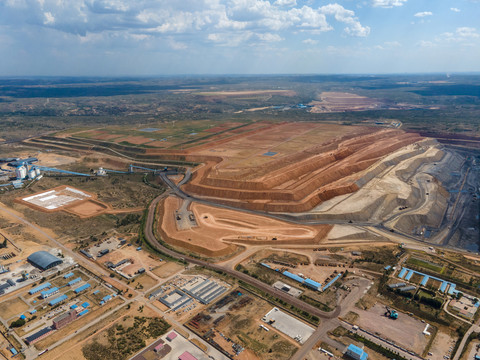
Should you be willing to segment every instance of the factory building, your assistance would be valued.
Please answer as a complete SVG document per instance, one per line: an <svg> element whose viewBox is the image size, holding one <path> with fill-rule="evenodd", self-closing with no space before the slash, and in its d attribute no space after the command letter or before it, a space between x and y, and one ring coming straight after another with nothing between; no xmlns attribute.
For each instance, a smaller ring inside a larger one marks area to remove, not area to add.
<svg viewBox="0 0 480 360"><path fill-rule="evenodd" d="M42 299L45 299L50 297L58 293L59 292L59 288L57 287L53 287L52 289L46 290L41 292L41 295Z"/></svg>
<svg viewBox="0 0 480 360"><path fill-rule="evenodd" d="M42 284L34 288L29 291L29 294L32 295L43 290L51 287L51 285L48 281L47 283Z"/></svg>
<svg viewBox="0 0 480 360"><path fill-rule="evenodd" d="M344 354L354 359L355 360L366 360L368 359L368 355L362 348L358 347L353 344L350 344L347 348Z"/></svg>
<svg viewBox="0 0 480 360"><path fill-rule="evenodd" d="M29 345L33 344L48 336L50 333L54 331L53 327L45 327L37 332L25 338L25 342Z"/></svg>
<svg viewBox="0 0 480 360"><path fill-rule="evenodd" d="M71 310L53 319L53 328L58 330L59 329L67 325L73 321L77 318L77 314L75 310Z"/></svg>
<svg viewBox="0 0 480 360"><path fill-rule="evenodd" d="M28 256L27 260L34 266L38 268L43 271L54 267L59 265L63 263L63 261L55 256L45 251L38 251Z"/></svg>
<svg viewBox="0 0 480 360"><path fill-rule="evenodd" d="M68 297L67 295L63 295L61 296L56 298L50 301L49 304L50 306L54 306L62 302L67 299L68 299Z"/></svg>

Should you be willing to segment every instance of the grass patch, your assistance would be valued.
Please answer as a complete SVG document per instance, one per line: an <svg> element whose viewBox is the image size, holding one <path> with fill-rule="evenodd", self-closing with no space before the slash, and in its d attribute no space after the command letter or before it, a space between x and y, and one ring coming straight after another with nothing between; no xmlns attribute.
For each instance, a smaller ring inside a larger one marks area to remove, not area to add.
<svg viewBox="0 0 480 360"><path fill-rule="evenodd" d="M444 267L441 265L430 262L429 261L413 257L411 257L407 260L407 264L430 270L438 273L442 273Z"/></svg>

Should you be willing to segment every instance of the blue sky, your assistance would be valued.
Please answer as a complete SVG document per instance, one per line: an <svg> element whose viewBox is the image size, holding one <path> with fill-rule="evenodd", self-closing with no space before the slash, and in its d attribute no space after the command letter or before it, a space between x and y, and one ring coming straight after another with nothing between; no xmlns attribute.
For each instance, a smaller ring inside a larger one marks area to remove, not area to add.
<svg viewBox="0 0 480 360"><path fill-rule="evenodd" d="M480 71L480 0L246 0L0 0L0 76L58 75L89 76L192 74L328 73L382 73L461 72Z"/></svg>

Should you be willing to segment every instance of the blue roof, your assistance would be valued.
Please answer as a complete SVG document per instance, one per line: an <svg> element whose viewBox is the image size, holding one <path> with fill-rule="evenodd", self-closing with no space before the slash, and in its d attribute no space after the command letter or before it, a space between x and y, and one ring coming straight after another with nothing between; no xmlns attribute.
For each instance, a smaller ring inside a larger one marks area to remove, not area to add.
<svg viewBox="0 0 480 360"><path fill-rule="evenodd" d="M70 278L71 277L75 275L71 272L69 273L64 275L64 279Z"/></svg>
<svg viewBox="0 0 480 360"><path fill-rule="evenodd" d="M10 350L13 355L19 354L18 353L16 349L12 347Z"/></svg>
<svg viewBox="0 0 480 360"><path fill-rule="evenodd" d="M263 266L269 268L271 268L271 266L267 264L263 263L260 264Z"/></svg>
<svg viewBox="0 0 480 360"><path fill-rule="evenodd" d="M317 289L321 288L321 284L315 281L308 278L306 280L305 278L304 284L310 287L312 287L316 289Z"/></svg>
<svg viewBox="0 0 480 360"><path fill-rule="evenodd" d="M298 282L303 283L304 281L304 279L297 275L289 272L288 271L284 271L282 274Z"/></svg>
<svg viewBox="0 0 480 360"><path fill-rule="evenodd" d="M20 317L20 319L26 319L26 317L23 313Z"/></svg>
<svg viewBox="0 0 480 360"><path fill-rule="evenodd" d="M353 344L350 344L347 349L347 350L356 354L360 357L360 360L364 360L368 359L368 354L362 349L358 347Z"/></svg>
<svg viewBox="0 0 480 360"><path fill-rule="evenodd" d="M55 256L45 251L38 251L28 256L27 260L36 266L43 270L50 268L57 265L61 264L63 261Z"/></svg>
<svg viewBox="0 0 480 360"><path fill-rule="evenodd" d="M91 286L91 285L87 283L83 285L74 290L75 293L78 293L83 291L87 289Z"/></svg>
<svg viewBox="0 0 480 360"><path fill-rule="evenodd" d="M414 272L413 270L409 270L408 273L405 278L406 281L409 281L414 273Z"/></svg>
<svg viewBox="0 0 480 360"><path fill-rule="evenodd" d="M42 297L48 295L49 295L59 290L58 287L54 287L48 290L42 291L41 294Z"/></svg>
<svg viewBox="0 0 480 360"><path fill-rule="evenodd" d="M74 304L70 306L70 309L75 309L79 306L76 304Z"/></svg>
<svg viewBox="0 0 480 360"><path fill-rule="evenodd" d="M112 296L110 295L105 296L102 300L105 302L108 301L112 299Z"/></svg>
<svg viewBox="0 0 480 360"><path fill-rule="evenodd" d="M81 279L83 278L79 277L75 279L70 281L67 285L70 286L75 284L83 280Z"/></svg>
<svg viewBox="0 0 480 360"><path fill-rule="evenodd" d="M38 292L42 290L50 287L52 285L48 282L43 284L42 284L30 290L29 293L31 295Z"/></svg>
<svg viewBox="0 0 480 360"><path fill-rule="evenodd" d="M448 284L448 282L444 281L443 281L441 285L440 290L441 292L445 292L446 288Z"/></svg>
<svg viewBox="0 0 480 360"><path fill-rule="evenodd" d="M91 305L87 302L84 302L81 306L84 308L86 308L90 306Z"/></svg>
<svg viewBox="0 0 480 360"><path fill-rule="evenodd" d="M38 310L34 309L30 311L30 314L33 314L37 312L37 311Z"/></svg>
<svg viewBox="0 0 480 360"><path fill-rule="evenodd" d="M334 278L326 285L325 284L324 288L321 290L324 291L327 289L337 281L343 274L344 273L340 273Z"/></svg>
<svg viewBox="0 0 480 360"><path fill-rule="evenodd" d="M61 296L56 298L50 301L49 304L51 306L53 306L67 299L68 297L67 295L63 295Z"/></svg>
<svg viewBox="0 0 480 360"><path fill-rule="evenodd" d="M391 267L391 265L388 265L384 267L384 270L389 270Z"/></svg>
<svg viewBox="0 0 480 360"><path fill-rule="evenodd" d="M430 277L427 275L425 275L422 280L421 283L422 286L425 286L427 283Z"/></svg>
<svg viewBox="0 0 480 360"><path fill-rule="evenodd" d="M403 278L408 269L404 268L403 267L398 276L399 278Z"/></svg>
<svg viewBox="0 0 480 360"><path fill-rule="evenodd" d="M89 312L89 311L90 310L86 309L82 311L77 315L80 316L81 316Z"/></svg>
<svg viewBox="0 0 480 360"><path fill-rule="evenodd" d="M458 292L459 291L455 290L456 286L456 284L450 284L449 291L448 289L448 294L451 295Z"/></svg>

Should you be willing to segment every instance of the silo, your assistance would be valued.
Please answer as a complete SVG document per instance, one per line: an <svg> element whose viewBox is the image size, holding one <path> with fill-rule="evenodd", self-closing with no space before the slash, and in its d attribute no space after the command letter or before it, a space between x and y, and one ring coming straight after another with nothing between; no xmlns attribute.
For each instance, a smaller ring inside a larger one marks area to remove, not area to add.
<svg viewBox="0 0 480 360"><path fill-rule="evenodd" d="M27 168L26 170L25 166L19 166L21 167L17 167L15 172L17 180L21 180L25 178L26 178L27 174Z"/></svg>

